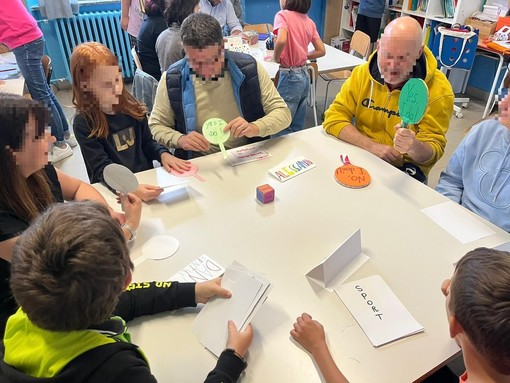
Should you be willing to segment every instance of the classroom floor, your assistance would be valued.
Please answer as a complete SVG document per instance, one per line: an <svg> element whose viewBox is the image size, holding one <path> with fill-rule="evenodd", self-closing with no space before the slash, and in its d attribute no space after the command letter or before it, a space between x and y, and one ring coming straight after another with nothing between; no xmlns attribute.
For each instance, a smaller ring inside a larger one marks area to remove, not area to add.
<svg viewBox="0 0 510 383"><path fill-rule="evenodd" d="M447 144L444 156L440 160L434 167L429 175L428 185L435 188L441 172L445 168L450 157L464 136L469 127L481 119L485 104L482 100L472 99L467 109L463 110L464 117L460 119L452 117L447 135ZM88 179L82 155L78 146L74 150L74 155L60 162L55 164L59 168L88 183ZM69 121L74 114L74 109L72 103L72 94L71 90L60 90L56 94ZM324 100L325 90L325 82L318 78L317 87L317 100L319 125L321 122L322 108ZM340 84L330 84L329 95L329 102L333 102L333 97L337 94L340 88ZM309 107L305 126L310 127L315 125L312 111Z"/></svg>

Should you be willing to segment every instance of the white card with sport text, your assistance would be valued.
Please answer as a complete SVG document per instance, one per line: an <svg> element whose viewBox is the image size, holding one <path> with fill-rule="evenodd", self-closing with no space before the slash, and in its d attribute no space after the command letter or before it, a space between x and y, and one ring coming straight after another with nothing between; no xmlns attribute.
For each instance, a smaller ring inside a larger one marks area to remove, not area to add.
<svg viewBox="0 0 510 383"><path fill-rule="evenodd" d="M399 339L425 331L423 326L417 322L386 283L380 275L374 275L363 279L345 284L340 287L335 289L335 292L344 303L374 346L378 347Z"/></svg>

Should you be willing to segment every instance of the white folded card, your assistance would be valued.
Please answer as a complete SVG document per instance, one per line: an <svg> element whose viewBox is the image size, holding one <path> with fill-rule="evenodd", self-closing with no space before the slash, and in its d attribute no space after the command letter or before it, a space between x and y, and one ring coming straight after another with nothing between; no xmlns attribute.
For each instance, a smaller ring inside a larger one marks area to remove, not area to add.
<svg viewBox="0 0 510 383"><path fill-rule="evenodd" d="M237 148L234 148L227 151L227 158L231 165L231 166L235 166L251 162L260 160L271 157L271 155L264 147L262 143L255 143Z"/></svg>
<svg viewBox="0 0 510 383"><path fill-rule="evenodd" d="M420 210L440 226L463 244L471 242L491 235L495 233L492 229L479 220L474 217L464 208L452 201L449 201Z"/></svg>
<svg viewBox="0 0 510 383"><path fill-rule="evenodd" d="M402 338L424 331L424 329L412 316L385 282L379 275L374 275L363 279L345 284L334 290L349 310L369 339L372 344L377 347Z"/></svg>
<svg viewBox="0 0 510 383"><path fill-rule="evenodd" d="M269 170L269 173L277 179L282 182L295 177L309 170L314 168L316 165L310 160L302 156L301 156L291 160L287 161Z"/></svg>
<svg viewBox="0 0 510 383"><path fill-rule="evenodd" d="M494 249L502 251L510 252L510 242L506 242L506 243L501 244L495 247L494 248Z"/></svg>
<svg viewBox="0 0 510 383"><path fill-rule="evenodd" d="M361 237L360 228L342 243L338 249L321 263L306 274L307 277L315 281L332 293L334 288L342 283L369 259L367 256L361 252Z"/></svg>
<svg viewBox="0 0 510 383"><path fill-rule="evenodd" d="M197 259L193 261L188 265L184 268L171 277L170 277L169 281L187 282L196 282L198 283L208 281L220 276L224 273L225 269L218 263L207 256L203 255Z"/></svg>
<svg viewBox="0 0 510 383"><path fill-rule="evenodd" d="M200 342L203 345L218 357L225 348L228 336L228 330L227 328L228 320L233 320L240 332L244 330L267 297L271 283L264 277L245 268L236 262L227 268L222 278L222 286L229 290L232 294L231 299L213 298L205 305L192 323L192 329Z"/></svg>

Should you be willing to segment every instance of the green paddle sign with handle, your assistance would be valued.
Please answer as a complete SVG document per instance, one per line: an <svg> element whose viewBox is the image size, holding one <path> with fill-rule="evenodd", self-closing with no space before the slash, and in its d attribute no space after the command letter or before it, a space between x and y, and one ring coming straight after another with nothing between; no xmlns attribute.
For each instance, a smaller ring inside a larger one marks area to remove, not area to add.
<svg viewBox="0 0 510 383"><path fill-rule="evenodd" d="M402 128L406 128L410 125L419 123L423 117L428 107L428 88L425 82L421 79L415 78L411 78L405 84L401 91L399 99L399 113L402 120Z"/></svg>
<svg viewBox="0 0 510 383"><path fill-rule="evenodd" d="M217 118L212 118L205 121L202 128L202 132L204 136L210 143L219 145L221 151L223 155L224 159L227 159L226 151L224 145L225 142L229 139L230 135L230 131L224 132L223 130L227 124L227 122L221 119Z"/></svg>

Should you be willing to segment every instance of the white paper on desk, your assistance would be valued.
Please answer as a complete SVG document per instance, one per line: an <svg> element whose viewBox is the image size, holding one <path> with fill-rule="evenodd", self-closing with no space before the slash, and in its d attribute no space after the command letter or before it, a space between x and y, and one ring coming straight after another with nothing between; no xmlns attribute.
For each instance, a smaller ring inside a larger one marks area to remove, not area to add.
<svg viewBox="0 0 510 383"><path fill-rule="evenodd" d="M229 163L230 161L231 166L235 166L255 161L260 160L271 157L271 154L264 148L263 144L259 143L254 143L242 147L231 149L227 151L227 156Z"/></svg>
<svg viewBox="0 0 510 383"><path fill-rule="evenodd" d="M225 348L228 335L228 331L227 326L228 320L233 320L237 327L240 331L244 330L256 311L267 297L267 291L269 287L267 280L263 281L255 277L248 272L238 268L228 266L222 279L222 286L229 290L232 294L231 299L214 298L205 305L192 323L192 329L200 342L205 347L218 357Z"/></svg>
<svg viewBox="0 0 510 383"><path fill-rule="evenodd" d="M338 249L317 266L306 274L308 278L312 279L331 292L364 264L368 260L367 256L361 252L361 235L360 228L342 243Z"/></svg>
<svg viewBox="0 0 510 383"><path fill-rule="evenodd" d="M471 242L491 235L495 233L492 229L471 215L471 214L458 204L452 201L448 201L443 203L422 209L421 211L458 240L463 244Z"/></svg>
<svg viewBox="0 0 510 383"><path fill-rule="evenodd" d="M188 282L194 282L198 283L207 281L216 278L220 276L224 273L225 269L218 263L206 255L202 255L191 263L168 279L169 281Z"/></svg>
<svg viewBox="0 0 510 383"><path fill-rule="evenodd" d="M164 167L156 167L155 170L156 177L156 181L155 185L161 187L174 189L186 186L189 182L187 177L178 177L171 174L164 169Z"/></svg>
<svg viewBox="0 0 510 383"><path fill-rule="evenodd" d="M285 182L287 180L295 177L311 169L315 168L316 165L310 160L302 156L301 156L291 160L287 161L269 170L268 172L281 182Z"/></svg>
<svg viewBox="0 0 510 383"><path fill-rule="evenodd" d="M388 343L423 331L425 330L412 316L385 282L379 275L374 275L363 279L345 284L335 289L335 292L349 310L371 342L376 348Z"/></svg>

